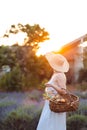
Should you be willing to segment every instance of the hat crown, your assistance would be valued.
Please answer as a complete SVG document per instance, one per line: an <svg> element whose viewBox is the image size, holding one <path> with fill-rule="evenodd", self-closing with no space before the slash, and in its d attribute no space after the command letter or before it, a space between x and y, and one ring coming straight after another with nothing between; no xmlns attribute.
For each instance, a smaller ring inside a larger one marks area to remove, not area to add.
<svg viewBox="0 0 87 130"><path fill-rule="evenodd" d="M59 54L55 54L51 52L50 52L45 55L45 56L49 63L52 68L57 71L63 72L67 72L69 69L69 64L67 60L63 55Z"/></svg>

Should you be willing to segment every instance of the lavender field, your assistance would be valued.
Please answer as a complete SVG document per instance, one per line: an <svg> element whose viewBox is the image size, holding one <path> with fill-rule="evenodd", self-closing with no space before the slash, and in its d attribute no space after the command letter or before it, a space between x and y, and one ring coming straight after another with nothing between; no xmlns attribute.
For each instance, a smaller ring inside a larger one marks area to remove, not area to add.
<svg viewBox="0 0 87 130"><path fill-rule="evenodd" d="M36 129L39 119L44 103L43 96L43 92L38 90L31 90L33 91L25 92L0 92L0 130L7 130L11 128L11 130L36 130ZM78 111L77 111L73 113L69 113L67 118L67 120L69 116L70 117L74 116L74 121L77 125L77 121L78 123L78 128L81 125L82 127L87 128L87 126L85 124L87 124L87 121L84 123L86 119L85 119L87 116L87 92L85 91L86 92L75 91L74 93L79 96L80 100L79 108ZM76 115L83 116L84 116L84 120L83 119L83 117L79 117L79 119L83 120L78 122L78 118L76 121L75 121ZM71 123L70 125L68 122L68 126L70 126L68 129L69 130L72 130L73 128L73 125L71 129L71 125L72 123L73 119L72 117L72 121L67 121ZM76 128L76 130L81 130L77 128ZM83 124L81 124L82 122ZM80 125L79 123L80 122Z"/></svg>
<svg viewBox="0 0 87 130"><path fill-rule="evenodd" d="M44 103L43 96L42 98L43 94L41 91L35 90L33 90L29 92L0 92L0 119L5 117L7 113L8 113L19 108L24 109L22 108L27 108L27 109L32 111L32 113L36 113L38 110L42 109ZM87 93L85 92L86 93L76 92L74 93L77 94L80 98L80 106L87 106Z"/></svg>
<svg viewBox="0 0 87 130"><path fill-rule="evenodd" d="M42 95L43 95L41 91L35 90L28 92L0 92L0 119L6 118L4 117L10 112L14 110L16 110L20 108L23 109L27 109L27 111L31 111L32 114L33 112L33 114L37 112L38 110L42 109L44 101L43 100Z"/></svg>

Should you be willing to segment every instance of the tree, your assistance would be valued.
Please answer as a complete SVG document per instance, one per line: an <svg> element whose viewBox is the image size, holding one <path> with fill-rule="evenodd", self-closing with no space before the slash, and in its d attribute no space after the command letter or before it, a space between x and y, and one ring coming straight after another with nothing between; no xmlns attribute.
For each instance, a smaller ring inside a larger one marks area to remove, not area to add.
<svg viewBox="0 0 87 130"><path fill-rule="evenodd" d="M19 23L20 24L15 25L11 25L11 28L8 30L6 32L3 37L9 37L10 34L16 34L20 32L20 31L27 34L27 36L24 41L24 45L30 46L33 51L34 49L35 53L39 47L39 43L46 41L44 40L49 40L49 33L47 31L46 32L44 28L42 28L37 24L36 24L32 26L28 24L24 25L23 25Z"/></svg>
<svg viewBox="0 0 87 130"><path fill-rule="evenodd" d="M10 34L14 34L15 35L19 33L20 31L27 34L27 36L24 40L24 42L23 46L18 46L20 45L16 44L8 48L7 47L8 51L6 54L7 59L6 64L11 66L11 71L12 73L14 68L15 67L19 67L21 74L22 77L21 80L23 86L21 86L26 88L33 87L37 87L44 79L48 79L50 77L52 70L48 63L45 59L44 56L38 57L36 56L36 52L39 47L39 45L40 43L46 41L44 40L49 40L49 33L43 28L42 28L37 24L31 26L28 24L25 25L19 24L15 25L11 25L11 28L7 31L6 32L3 37L8 37L9 39ZM17 78L17 82L20 81L18 77ZM2 66L5 62L5 59L3 63L2 61ZM15 77L13 72L13 74L14 75L11 75ZM4 54L3 52L3 56L4 58ZM8 81L8 77L7 75L7 79ZM10 59L10 63L9 61ZM19 76L18 74L17 76ZM48 70L50 71L47 71ZM16 83L16 80L15 81Z"/></svg>
<svg viewBox="0 0 87 130"><path fill-rule="evenodd" d="M16 54L12 48L8 46L0 46L0 68L4 65L9 65L12 69L13 65L14 67L17 61Z"/></svg>

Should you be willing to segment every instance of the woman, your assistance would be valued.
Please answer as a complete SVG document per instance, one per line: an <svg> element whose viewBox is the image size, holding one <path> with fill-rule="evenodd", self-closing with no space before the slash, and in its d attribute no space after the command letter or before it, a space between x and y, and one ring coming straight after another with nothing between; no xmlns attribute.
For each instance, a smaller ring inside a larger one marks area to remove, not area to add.
<svg viewBox="0 0 87 130"><path fill-rule="evenodd" d="M66 92L67 91L63 90L66 89L66 77L64 73L65 71L66 73L69 69L69 64L64 56L63 56L59 54L55 54L51 52L49 54L48 52L45 56L47 60L52 68L54 72L50 80L46 84L45 83L46 87L45 91L50 94L50 93L53 94L59 93L61 94L65 94ZM45 104L40 118L37 128L37 130L66 130L66 114L65 112L61 113L56 113L51 111L49 107L49 101L47 100L46 99ZM65 88L63 89L61 88Z"/></svg>

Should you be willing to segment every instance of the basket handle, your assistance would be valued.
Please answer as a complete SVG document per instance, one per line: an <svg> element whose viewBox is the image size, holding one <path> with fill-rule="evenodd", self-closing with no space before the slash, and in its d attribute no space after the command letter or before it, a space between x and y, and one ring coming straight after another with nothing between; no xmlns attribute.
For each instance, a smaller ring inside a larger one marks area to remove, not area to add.
<svg viewBox="0 0 87 130"><path fill-rule="evenodd" d="M69 96L68 97L71 102L73 100L70 98L72 98L70 94L71 92L70 91L66 89L61 87L61 89L63 89L67 92L64 94L60 94L61 96L65 98L65 97Z"/></svg>
<svg viewBox="0 0 87 130"><path fill-rule="evenodd" d="M64 97L64 98L68 96L68 97L70 100L71 101L72 101L71 98L70 92L66 89L60 86L59 87L59 88L65 90L66 92L67 93L63 94L59 92L57 93L61 96ZM51 85L50 84L50 88L52 86L57 92L56 88L55 88ZM49 84L44 84L48 87L49 87Z"/></svg>

